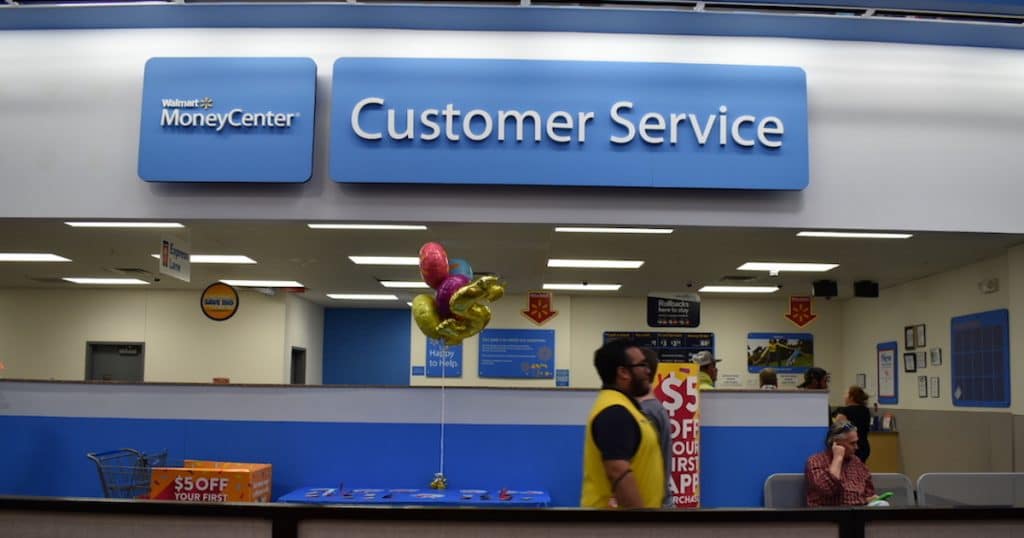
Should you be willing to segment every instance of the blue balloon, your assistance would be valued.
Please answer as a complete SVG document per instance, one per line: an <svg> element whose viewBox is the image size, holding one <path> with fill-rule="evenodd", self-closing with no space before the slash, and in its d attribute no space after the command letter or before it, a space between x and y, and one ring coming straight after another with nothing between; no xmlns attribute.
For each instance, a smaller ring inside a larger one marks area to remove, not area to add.
<svg viewBox="0 0 1024 538"><path fill-rule="evenodd" d="M462 275L471 280L473 279L473 271L469 262L463 259L449 259L449 276L454 275Z"/></svg>

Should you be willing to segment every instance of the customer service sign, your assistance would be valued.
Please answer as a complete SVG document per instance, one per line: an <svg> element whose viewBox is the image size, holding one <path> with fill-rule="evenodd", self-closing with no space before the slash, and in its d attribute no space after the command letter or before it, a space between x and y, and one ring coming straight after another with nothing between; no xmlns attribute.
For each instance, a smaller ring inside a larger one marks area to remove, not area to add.
<svg viewBox="0 0 1024 538"><path fill-rule="evenodd" d="M337 182L521 184L799 190L808 185L808 142L806 74L795 67L686 64L556 61L362 58L342 58L334 63L329 170Z"/></svg>

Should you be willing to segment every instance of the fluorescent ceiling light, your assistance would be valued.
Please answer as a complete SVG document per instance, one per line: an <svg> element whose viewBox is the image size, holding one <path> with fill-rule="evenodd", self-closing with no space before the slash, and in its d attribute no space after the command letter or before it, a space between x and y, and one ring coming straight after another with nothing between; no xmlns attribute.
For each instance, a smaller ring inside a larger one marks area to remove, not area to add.
<svg viewBox="0 0 1024 538"><path fill-rule="evenodd" d="M134 278L98 278L76 277L64 277L63 280L77 284L92 285L145 285L150 283L148 282Z"/></svg>
<svg viewBox="0 0 1024 538"><path fill-rule="evenodd" d="M232 280L224 279L219 281L232 286L241 287L277 288L304 288L303 284L296 281L278 280Z"/></svg>
<svg viewBox="0 0 1024 538"><path fill-rule="evenodd" d="M543 289L546 290L582 291L617 291L621 288L621 284L603 284L581 283L543 283Z"/></svg>
<svg viewBox="0 0 1024 538"><path fill-rule="evenodd" d="M54 254L46 253L0 253L0 262L69 262L72 260Z"/></svg>
<svg viewBox="0 0 1024 538"><path fill-rule="evenodd" d="M241 255L212 255L192 254L190 257L190 263L197 264L256 264L257 262L247 256ZM160 254L151 254L151 257L158 259L160 258Z"/></svg>
<svg viewBox="0 0 1024 538"><path fill-rule="evenodd" d="M175 222L90 222L68 221L64 224L73 227L100 228L184 228L183 224Z"/></svg>
<svg viewBox="0 0 1024 538"><path fill-rule="evenodd" d="M371 301L398 300L397 296L393 294L342 294L339 293L335 294L327 294L327 297L338 300L362 300Z"/></svg>
<svg viewBox="0 0 1024 538"><path fill-rule="evenodd" d="M348 256L353 263L361 265L386 265L417 266L420 262L418 257L377 256Z"/></svg>
<svg viewBox="0 0 1024 538"><path fill-rule="evenodd" d="M343 224L327 223L321 224L315 223L311 223L306 225L311 229L339 229L362 230L427 230L427 226L423 225L408 225L386 224Z"/></svg>
<svg viewBox="0 0 1024 538"><path fill-rule="evenodd" d="M598 233L621 234L671 234L674 230L663 228L630 228L608 227L556 227L555 232L580 233Z"/></svg>
<svg viewBox="0 0 1024 538"><path fill-rule="evenodd" d="M642 266L645 262L641 260L606 260L584 259L549 259L547 267L566 268L598 268L621 269L636 269Z"/></svg>
<svg viewBox="0 0 1024 538"><path fill-rule="evenodd" d="M776 262L748 262L737 268L737 270L754 271L785 272L825 272L838 267L838 264L822 263L798 263Z"/></svg>
<svg viewBox="0 0 1024 538"><path fill-rule="evenodd" d="M797 233L798 237L838 238L882 239L908 239L912 237L912 234L902 233L885 233L863 232L840 232L818 231L802 231Z"/></svg>
<svg viewBox="0 0 1024 538"><path fill-rule="evenodd" d="M430 288L427 283L420 281L380 281L380 284L386 288L397 288L420 289Z"/></svg>
<svg viewBox="0 0 1024 538"><path fill-rule="evenodd" d="M773 293L779 290L779 287L775 286L718 286L710 285L701 287L698 291L704 293Z"/></svg>

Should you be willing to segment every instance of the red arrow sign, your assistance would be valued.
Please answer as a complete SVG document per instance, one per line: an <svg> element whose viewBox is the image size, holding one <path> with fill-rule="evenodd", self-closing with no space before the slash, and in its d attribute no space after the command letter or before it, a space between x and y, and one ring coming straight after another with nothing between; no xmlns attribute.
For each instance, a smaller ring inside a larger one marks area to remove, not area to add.
<svg viewBox="0 0 1024 538"><path fill-rule="evenodd" d="M803 327L815 320L817 316L812 311L812 298L809 296L790 296L790 312L784 316L799 327Z"/></svg>
<svg viewBox="0 0 1024 538"><path fill-rule="evenodd" d="M552 318L557 316L558 312L553 310L552 305L552 294L548 292L530 292L528 295L528 309L520 311L523 315L538 325L542 325Z"/></svg>

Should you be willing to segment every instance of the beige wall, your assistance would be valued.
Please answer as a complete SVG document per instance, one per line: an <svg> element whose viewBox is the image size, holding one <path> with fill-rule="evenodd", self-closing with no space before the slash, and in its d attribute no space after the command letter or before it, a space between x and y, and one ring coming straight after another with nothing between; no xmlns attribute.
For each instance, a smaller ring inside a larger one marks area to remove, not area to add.
<svg viewBox="0 0 1024 538"><path fill-rule="evenodd" d="M819 317L805 329L798 329L783 316L788 310L788 296L759 299L741 299L717 297L705 294L702 298L701 326L685 332L711 332L715 334L716 353L725 361L719 365L721 374L738 374L744 386L754 386L756 375L746 373L746 340L748 332L807 332L814 335L816 362L829 370L838 365L841 352L840 329L840 308L836 302L814 300L814 311ZM562 296L555 293L553 305L558 315L540 328L556 330L556 368L570 370L570 386L578 388L597 388L600 384L592 363L594 350L601 346L604 331L647 331L680 332L679 329L646 327L646 299L640 298ZM463 377L444 380L449 386L493 386L554 387L552 379L534 380L479 379L478 374L478 338L470 338L463 345ZM525 296L511 295L492 305L494 316L489 328L538 328L519 312L527 307ZM411 339L411 365L425 364L425 338L414 323L410 323ZM411 377L412 385L438 385L441 381L436 378Z"/></svg>
<svg viewBox="0 0 1024 538"><path fill-rule="evenodd" d="M893 407L905 409L976 411L992 412L992 408L973 408L953 407L950 395L950 323L951 317L1010 307L1008 288L1011 275L1008 264L1008 257L1004 255L902 285L880 290L880 298L850 299L842 302L842 359L833 373L833 388L842 388L855 383L857 373L867 373L867 389L873 400L877 392L876 345L883 342L894 341L898 343L898 363L899 403ZM942 366L931 366L913 373L903 372L904 326L925 324L928 348L937 347L942 349ZM917 379L921 375L940 378L940 398L918 398ZM996 293L985 294L979 291L977 282L992 277L999 278L1000 288Z"/></svg>
<svg viewBox="0 0 1024 538"><path fill-rule="evenodd" d="M86 342L145 342L145 380L165 382L210 382L213 377L228 377L235 383L283 383L286 315L285 298L281 295L270 297L252 292L240 291L240 308L234 317L221 323L210 320L200 312L198 292L134 290L9 290L0 290L0 325L7 337L0 339L0 358L6 365L5 378L82 380L85 374Z"/></svg>
<svg viewBox="0 0 1024 538"><path fill-rule="evenodd" d="M302 348L306 350L306 384L322 384L322 370L324 327L324 311L323 307L293 294L285 294L286 320L284 379L290 381L290 355L292 347Z"/></svg>

